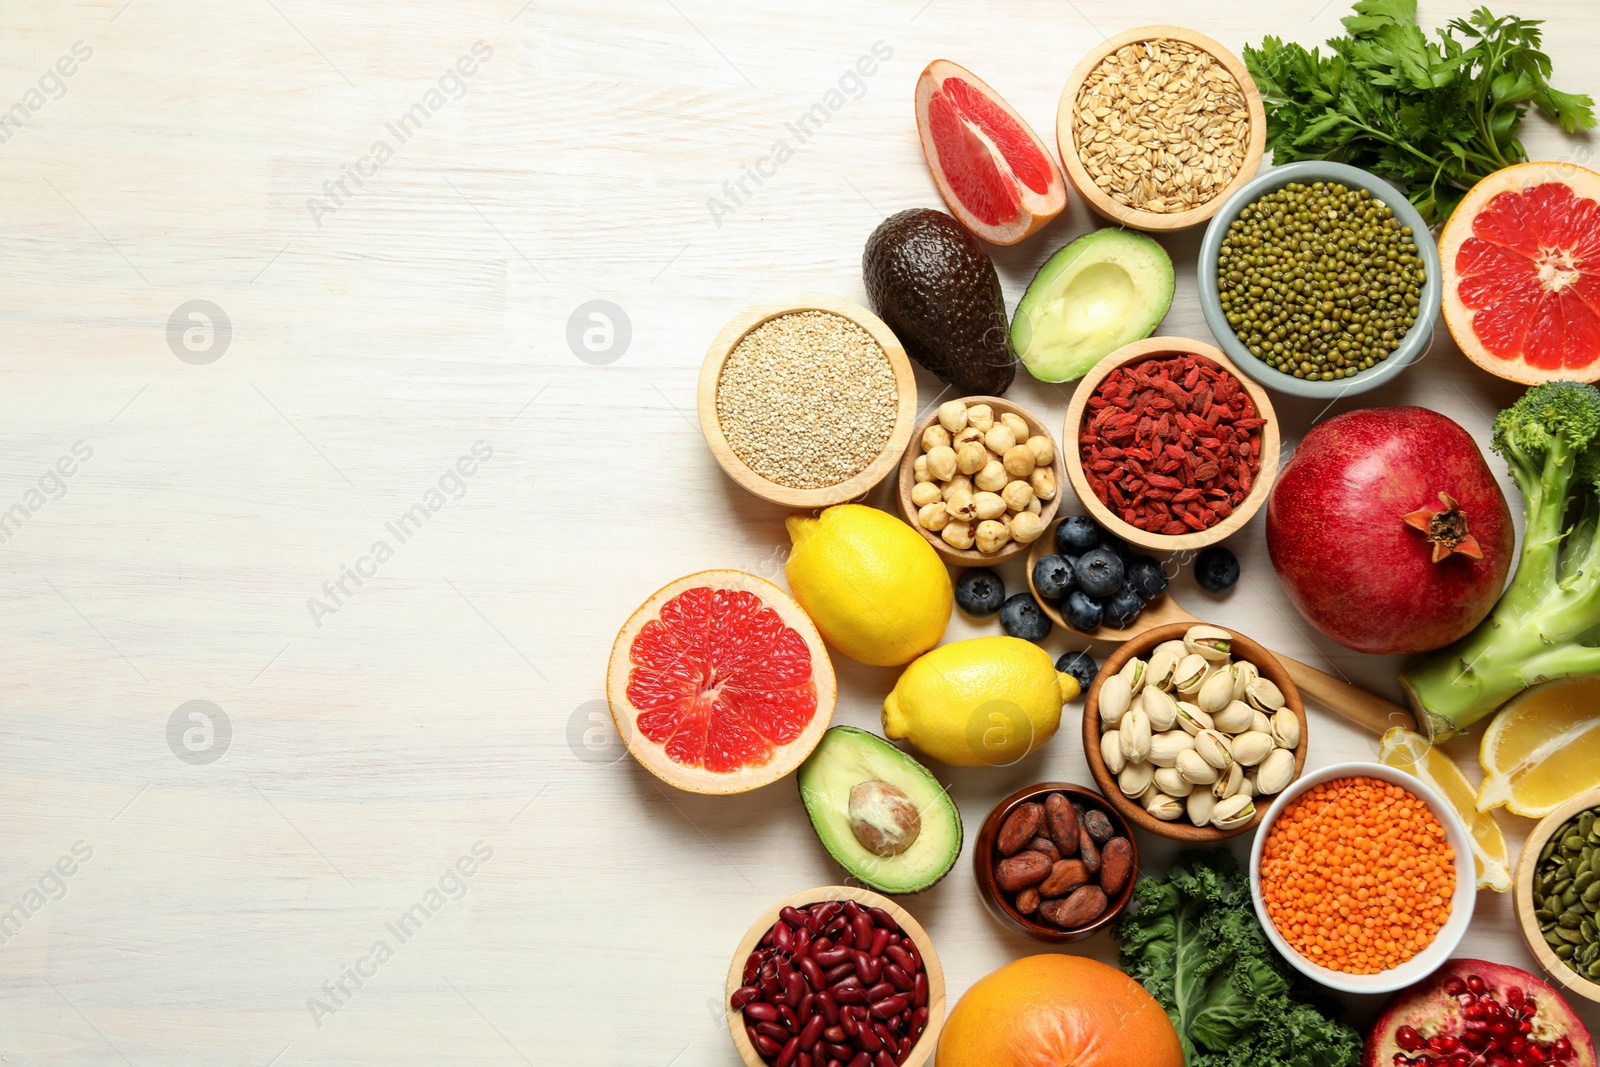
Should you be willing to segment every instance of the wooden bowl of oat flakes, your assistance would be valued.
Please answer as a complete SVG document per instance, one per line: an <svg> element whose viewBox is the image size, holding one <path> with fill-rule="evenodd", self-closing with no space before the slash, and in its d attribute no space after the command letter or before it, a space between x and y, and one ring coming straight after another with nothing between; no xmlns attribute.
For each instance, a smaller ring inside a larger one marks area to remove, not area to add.
<svg viewBox="0 0 1600 1067"><path fill-rule="evenodd" d="M894 470L909 442L916 419L917 392L912 368L902 346L881 319L854 302L824 294L808 293L783 302L754 305L741 312L716 336L702 365L698 387L698 415L703 434L720 467L739 485L769 502L795 509L823 508L862 497Z"/></svg>
<svg viewBox="0 0 1600 1067"><path fill-rule="evenodd" d="M1085 56L1069 77L1058 107L1058 145L1070 183L1093 209L1116 223L1144 231L1176 231L1208 221L1230 194L1257 174L1265 145L1266 125L1260 94L1241 60L1213 39L1179 26L1159 25L1133 29L1107 39Z"/></svg>

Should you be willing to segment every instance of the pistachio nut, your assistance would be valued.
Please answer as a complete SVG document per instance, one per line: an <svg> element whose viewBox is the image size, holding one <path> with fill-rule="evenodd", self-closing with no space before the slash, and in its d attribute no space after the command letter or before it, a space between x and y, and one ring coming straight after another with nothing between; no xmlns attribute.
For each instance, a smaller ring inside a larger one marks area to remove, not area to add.
<svg viewBox="0 0 1600 1067"><path fill-rule="evenodd" d="M1113 730L1108 730L1102 734L1100 741L1100 748L1103 761L1108 771L1113 775L1119 774L1126 765L1127 761L1122 751L1120 741L1120 732Z"/></svg>
<svg viewBox="0 0 1600 1067"><path fill-rule="evenodd" d="M1257 789L1252 770L1245 773L1237 791L1236 795L1241 795L1248 796L1253 798L1257 793Z"/></svg>
<svg viewBox="0 0 1600 1067"><path fill-rule="evenodd" d="M1156 654L1167 650L1175 657L1174 662L1180 661L1189 652L1181 639L1172 639L1161 643L1152 650L1152 657Z"/></svg>
<svg viewBox="0 0 1600 1067"><path fill-rule="evenodd" d="M1259 678L1259 671L1252 662L1240 660L1231 664L1230 671L1234 684L1232 694L1232 700L1244 701L1249 684Z"/></svg>
<svg viewBox="0 0 1600 1067"><path fill-rule="evenodd" d="M1136 799L1141 806L1155 796L1159 795L1162 791L1154 784L1153 777L1151 782L1141 794Z"/></svg>
<svg viewBox="0 0 1600 1067"><path fill-rule="evenodd" d="M1219 711L1212 713L1214 729L1225 734L1243 733L1251 727L1254 712L1248 705L1236 700L1231 702Z"/></svg>
<svg viewBox="0 0 1600 1067"><path fill-rule="evenodd" d="M1277 747L1291 750L1297 748L1301 739L1301 725L1298 717L1290 708L1281 708L1271 716L1269 731Z"/></svg>
<svg viewBox="0 0 1600 1067"><path fill-rule="evenodd" d="M1230 745L1232 755L1237 762L1247 767L1251 767L1258 764L1277 747L1270 733L1253 730L1235 736Z"/></svg>
<svg viewBox="0 0 1600 1067"><path fill-rule="evenodd" d="M1246 686L1246 701L1251 707L1269 714L1286 705L1284 697L1279 687L1269 679L1260 676Z"/></svg>
<svg viewBox="0 0 1600 1067"><path fill-rule="evenodd" d="M1253 711L1250 730L1270 734L1271 730L1271 719L1266 713L1259 711Z"/></svg>
<svg viewBox="0 0 1600 1067"><path fill-rule="evenodd" d="M1208 789L1195 789L1186 796L1186 809L1190 820L1194 825L1202 827L1209 825L1217 801Z"/></svg>
<svg viewBox="0 0 1600 1067"><path fill-rule="evenodd" d="M1136 763L1147 759L1150 749L1152 734L1149 718L1141 707L1133 707L1124 715L1118 727L1122 752L1129 762Z"/></svg>
<svg viewBox="0 0 1600 1067"><path fill-rule="evenodd" d="M1188 654L1178 663L1173 676L1173 689L1183 696L1191 697L1198 692L1207 674L1208 664L1204 657L1194 654Z"/></svg>
<svg viewBox="0 0 1600 1067"><path fill-rule="evenodd" d="M1211 787L1214 796L1220 800L1237 794L1244 780L1245 770L1241 764L1234 762L1224 771L1219 771L1219 778Z"/></svg>
<svg viewBox="0 0 1600 1067"><path fill-rule="evenodd" d="M1146 664L1144 660L1134 656L1127 661L1119 672L1120 676L1127 678L1130 688L1130 694L1137 694L1143 686Z"/></svg>
<svg viewBox="0 0 1600 1067"><path fill-rule="evenodd" d="M1247 824L1254 819L1256 812L1252 798L1236 794L1217 803L1212 812L1212 825L1219 829L1226 830L1234 829Z"/></svg>
<svg viewBox="0 0 1600 1067"><path fill-rule="evenodd" d="M1174 762L1174 767L1186 780L1196 785L1209 785L1217 781L1219 776L1218 770L1210 764L1196 751L1187 750L1179 753Z"/></svg>
<svg viewBox="0 0 1600 1067"><path fill-rule="evenodd" d="M1176 721L1177 706L1173 697L1165 691L1147 686L1139 695L1140 706L1148 717L1153 731L1158 732L1172 729Z"/></svg>
<svg viewBox="0 0 1600 1067"><path fill-rule="evenodd" d="M1102 685L1097 697L1099 715L1103 728L1115 728L1131 705L1132 695L1131 683L1119 673L1107 679Z"/></svg>
<svg viewBox="0 0 1600 1067"><path fill-rule="evenodd" d="M1158 793L1146 800L1144 805L1147 812L1156 818L1165 821L1175 821L1185 813L1185 806L1181 800L1166 794Z"/></svg>
<svg viewBox="0 0 1600 1067"><path fill-rule="evenodd" d="M1193 748L1194 740L1182 730L1170 730L1153 734L1147 757L1152 764L1159 768L1172 768L1179 753Z"/></svg>
<svg viewBox="0 0 1600 1067"><path fill-rule="evenodd" d="M1180 645L1177 649L1172 648L1170 642L1159 646L1152 652L1146 668L1145 677L1146 688L1152 686L1165 690L1171 689L1173 676L1178 663L1185 654Z"/></svg>
<svg viewBox="0 0 1600 1067"><path fill-rule="evenodd" d="M1210 662L1221 662L1229 659L1232 639L1231 633L1218 627L1202 624L1188 628L1183 639L1186 648L1192 653L1200 655Z"/></svg>
<svg viewBox="0 0 1600 1067"><path fill-rule="evenodd" d="M1234 680L1229 672L1211 673L1205 680L1198 691L1194 701L1200 708L1209 713L1220 711L1232 701Z"/></svg>
<svg viewBox="0 0 1600 1067"><path fill-rule="evenodd" d="M1273 795L1287 788L1293 779L1295 762L1292 752L1286 749L1279 748L1270 753L1256 769L1257 788L1260 795Z"/></svg>
<svg viewBox="0 0 1600 1067"><path fill-rule="evenodd" d="M1189 796L1195 788L1193 784L1184 779L1179 771L1172 767L1159 767L1154 771L1153 784L1164 793L1170 796L1181 798Z"/></svg>
<svg viewBox="0 0 1600 1067"><path fill-rule="evenodd" d="M1220 771L1226 771L1234 762L1230 745L1227 738L1221 733L1215 730L1202 730L1194 737L1195 749L1208 764Z"/></svg>
<svg viewBox="0 0 1600 1067"><path fill-rule="evenodd" d="M1140 796L1152 783L1155 767L1145 762L1127 764L1117 776L1118 787L1125 797L1135 798Z"/></svg>
<svg viewBox="0 0 1600 1067"><path fill-rule="evenodd" d="M1176 725L1185 732L1192 736L1202 729L1210 729L1214 728L1212 717L1194 704L1183 701L1176 701Z"/></svg>

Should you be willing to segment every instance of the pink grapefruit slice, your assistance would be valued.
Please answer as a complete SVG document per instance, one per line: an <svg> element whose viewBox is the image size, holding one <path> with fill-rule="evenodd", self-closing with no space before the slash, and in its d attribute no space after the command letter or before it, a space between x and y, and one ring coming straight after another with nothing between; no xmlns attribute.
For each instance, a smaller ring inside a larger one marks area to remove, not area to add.
<svg viewBox="0 0 1600 1067"><path fill-rule="evenodd" d="M1533 162L1498 170L1474 186L1450 217L1442 231L1439 250L1443 271L1443 317L1457 344L1474 363L1500 377L1529 385L1556 379L1587 381L1600 379L1600 174L1569 162Z"/></svg>
<svg viewBox="0 0 1600 1067"><path fill-rule="evenodd" d="M653 774L679 789L708 794L739 793L772 783L798 767L818 744L830 721L837 694L836 677L819 632L799 604L777 586L754 575L732 570L709 570L686 576L660 589L630 617L613 646L607 673L607 697L614 720L630 753Z"/></svg>
<svg viewBox="0 0 1600 1067"><path fill-rule="evenodd" d="M991 87L959 64L941 59L931 62L918 79L915 96L916 116L923 151L940 193L954 215L978 237L998 245L1014 245L1060 214L1066 203L1066 186L1059 167L1032 129Z"/></svg>

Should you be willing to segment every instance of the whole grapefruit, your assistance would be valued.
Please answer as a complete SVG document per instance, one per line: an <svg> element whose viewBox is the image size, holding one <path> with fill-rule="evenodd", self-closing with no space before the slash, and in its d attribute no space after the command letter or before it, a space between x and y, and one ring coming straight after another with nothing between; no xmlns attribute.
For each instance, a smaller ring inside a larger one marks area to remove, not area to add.
<svg viewBox="0 0 1600 1067"><path fill-rule="evenodd" d="M1135 981L1115 968L1088 958L1061 954L1043 954L1016 960L981 979L964 994L949 1016L940 1037L936 1057L938 1067L1135 1067L1184 1067L1179 1037L1161 1005Z"/></svg>

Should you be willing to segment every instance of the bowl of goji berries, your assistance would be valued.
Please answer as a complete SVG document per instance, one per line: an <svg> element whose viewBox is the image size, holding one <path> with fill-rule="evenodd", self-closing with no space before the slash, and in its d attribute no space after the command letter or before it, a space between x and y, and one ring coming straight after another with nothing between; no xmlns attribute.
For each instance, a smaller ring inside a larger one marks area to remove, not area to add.
<svg viewBox="0 0 1600 1067"><path fill-rule="evenodd" d="M1194 550L1220 541L1243 527L1267 499L1278 464L1280 443L1277 422L1268 394L1213 345L1181 337L1154 337L1124 346L1104 359L1081 380L1068 406L1062 438L1067 476L1081 502L1101 526L1129 542L1160 552Z"/></svg>

